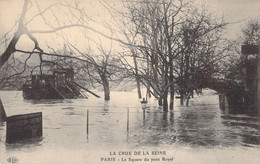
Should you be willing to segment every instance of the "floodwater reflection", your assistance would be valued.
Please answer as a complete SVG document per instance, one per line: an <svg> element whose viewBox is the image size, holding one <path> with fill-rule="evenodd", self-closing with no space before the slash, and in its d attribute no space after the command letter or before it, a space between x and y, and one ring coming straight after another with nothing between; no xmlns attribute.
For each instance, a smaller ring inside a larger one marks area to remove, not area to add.
<svg viewBox="0 0 260 164"><path fill-rule="evenodd" d="M208 109L208 107L204 105L200 106L184 108L177 111L167 112L154 112L148 111L143 114L143 122L142 127L138 122L136 128L132 130L131 137L131 142L138 142L138 145L148 145L150 144L155 145L167 143L168 144L175 144L175 143L187 145L194 147L201 146L211 147L218 146L228 147L229 146L237 146L241 145L246 146L252 145L259 146L260 144L260 132L259 134L260 126L260 122L259 118L255 117L251 117L243 115L234 117L230 115L226 116L221 114L217 106L218 105L212 106ZM139 123L138 116L137 118L137 119Z"/></svg>
<svg viewBox="0 0 260 164"><path fill-rule="evenodd" d="M6 144L6 151L33 151L37 150L37 148L42 146L44 139L43 137L38 137L31 139L27 139L16 143L10 144Z"/></svg>
<svg viewBox="0 0 260 164"><path fill-rule="evenodd" d="M260 147L260 118L243 115L228 115L221 113L218 104L218 95L208 95L204 97L197 97L191 101L191 107L181 107L176 100L174 111L162 112L161 107L156 107L152 102L148 102L146 110L142 110L140 102L136 97L136 93L123 93L115 92L111 93L111 101L105 101L101 98L78 99L68 100L41 100L33 101L23 100L21 93L10 92L6 98L6 91L1 91L0 95L8 116L24 113L39 112L43 112L43 138L37 139L29 140L10 145L5 143L5 123L0 123L0 152L4 152L7 154L14 151L22 151L26 150L36 152L41 152L47 150L55 151L59 148L63 150L94 150L106 148L125 148L129 149L138 148L157 148L159 149L183 147L199 147L203 149L216 149L216 147L251 147L258 151ZM86 138L87 116L87 109L89 112L89 132ZM127 109L129 109L129 132L127 129Z"/></svg>

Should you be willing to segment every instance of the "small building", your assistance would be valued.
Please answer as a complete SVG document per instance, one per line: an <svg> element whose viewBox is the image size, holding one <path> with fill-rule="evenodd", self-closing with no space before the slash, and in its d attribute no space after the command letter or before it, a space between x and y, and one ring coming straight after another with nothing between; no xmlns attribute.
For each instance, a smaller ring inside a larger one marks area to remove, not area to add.
<svg viewBox="0 0 260 164"><path fill-rule="evenodd" d="M83 98L87 98L80 90L76 85L74 81L74 73L73 69L55 69L52 74L47 74L33 75L31 76L31 80L24 84L23 87L23 97L26 99L62 99Z"/></svg>

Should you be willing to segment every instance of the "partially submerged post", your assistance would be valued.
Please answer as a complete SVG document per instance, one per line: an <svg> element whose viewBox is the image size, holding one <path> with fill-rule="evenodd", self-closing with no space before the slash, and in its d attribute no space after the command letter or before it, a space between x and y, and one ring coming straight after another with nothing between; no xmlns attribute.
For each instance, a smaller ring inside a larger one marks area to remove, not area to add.
<svg viewBox="0 0 260 164"><path fill-rule="evenodd" d="M143 109L143 124L145 124L145 109Z"/></svg>
<svg viewBox="0 0 260 164"><path fill-rule="evenodd" d="M6 121L6 115L4 107L0 98L0 122L2 122Z"/></svg>
<svg viewBox="0 0 260 164"><path fill-rule="evenodd" d="M143 120L145 120L145 110L143 110Z"/></svg>
<svg viewBox="0 0 260 164"><path fill-rule="evenodd" d="M89 110L87 110L87 126L86 130L87 134L87 138L88 138L89 132Z"/></svg>
<svg viewBox="0 0 260 164"><path fill-rule="evenodd" d="M129 108L127 108L127 133L129 130Z"/></svg>

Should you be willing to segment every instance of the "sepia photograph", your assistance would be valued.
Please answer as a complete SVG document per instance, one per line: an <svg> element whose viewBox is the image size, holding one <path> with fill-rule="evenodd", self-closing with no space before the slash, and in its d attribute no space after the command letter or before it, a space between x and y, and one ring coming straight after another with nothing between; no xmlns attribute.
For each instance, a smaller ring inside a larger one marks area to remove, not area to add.
<svg viewBox="0 0 260 164"><path fill-rule="evenodd" d="M0 0L0 164L162 164L260 164L260 0Z"/></svg>

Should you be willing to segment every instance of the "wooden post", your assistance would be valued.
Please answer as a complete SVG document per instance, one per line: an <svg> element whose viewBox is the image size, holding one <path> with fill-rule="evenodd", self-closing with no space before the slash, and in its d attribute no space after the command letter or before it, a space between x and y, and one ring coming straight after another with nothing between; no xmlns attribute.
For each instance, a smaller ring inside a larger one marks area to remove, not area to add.
<svg viewBox="0 0 260 164"><path fill-rule="evenodd" d="M127 133L129 130L129 108L127 108Z"/></svg>
<svg viewBox="0 0 260 164"><path fill-rule="evenodd" d="M143 109L143 127L145 124L145 109Z"/></svg>
<svg viewBox="0 0 260 164"><path fill-rule="evenodd" d="M89 110L87 110L87 128L86 129L87 133L87 137L88 139L89 131Z"/></svg>
<svg viewBox="0 0 260 164"><path fill-rule="evenodd" d="M145 109L143 109L143 121L145 121Z"/></svg>

